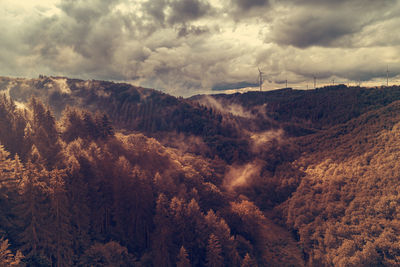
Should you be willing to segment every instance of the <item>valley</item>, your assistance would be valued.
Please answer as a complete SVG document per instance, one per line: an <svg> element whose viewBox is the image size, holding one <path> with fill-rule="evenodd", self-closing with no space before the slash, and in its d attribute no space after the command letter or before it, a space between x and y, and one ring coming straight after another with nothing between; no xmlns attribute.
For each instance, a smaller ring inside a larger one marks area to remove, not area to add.
<svg viewBox="0 0 400 267"><path fill-rule="evenodd" d="M104 262L112 266L180 266L183 261L195 266L395 266L400 264L399 231L398 161L400 149L400 86L367 88L339 85L307 90L282 89L273 91L193 96L189 98L176 97L154 90L123 83L42 76L36 79L0 77L0 167L1 195L0 234L9 244L8 260L31 266L90 266L95 262Z"/></svg>

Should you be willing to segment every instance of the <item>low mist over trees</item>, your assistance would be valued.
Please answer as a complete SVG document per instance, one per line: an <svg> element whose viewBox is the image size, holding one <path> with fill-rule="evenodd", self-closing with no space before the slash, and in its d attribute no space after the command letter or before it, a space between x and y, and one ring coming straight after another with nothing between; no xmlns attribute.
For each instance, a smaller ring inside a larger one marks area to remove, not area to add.
<svg viewBox="0 0 400 267"><path fill-rule="evenodd" d="M20 145L30 144L30 148L15 150L21 152L12 154L7 151L15 148L8 135L2 135L0 141L4 145L0 147L1 208L2 264L37 266L92 266L98 264L106 266L176 266L197 266L202 265L219 266L223 263L230 266L240 266L243 256L237 250L239 244L223 217L229 216L229 197L223 194L212 181L221 181L223 173L216 172L212 165L219 164L208 159L181 154L176 150L164 147L154 139L148 138L140 134L116 134L107 115L93 115L87 111L67 109L57 124L50 110L37 99L31 98L27 112L17 110L10 99L2 97L2 106L11 126L18 118L27 128L19 139L28 141ZM241 253L254 253L247 249Z"/></svg>

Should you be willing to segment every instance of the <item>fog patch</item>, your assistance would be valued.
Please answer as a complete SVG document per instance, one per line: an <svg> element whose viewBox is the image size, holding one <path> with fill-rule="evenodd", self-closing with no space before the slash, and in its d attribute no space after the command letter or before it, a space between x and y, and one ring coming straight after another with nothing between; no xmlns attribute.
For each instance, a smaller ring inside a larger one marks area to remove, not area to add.
<svg viewBox="0 0 400 267"><path fill-rule="evenodd" d="M229 167L227 172L225 175L223 185L224 188L229 191L232 191L239 187L243 187L249 185L253 179L259 177L262 168L262 164L258 162L252 162L241 166L235 165Z"/></svg>
<svg viewBox="0 0 400 267"><path fill-rule="evenodd" d="M281 142L284 135L284 131L281 129L274 129L259 133L251 133L250 136L250 140L251 148L252 152L257 153L262 151L265 146L266 146L272 142Z"/></svg>
<svg viewBox="0 0 400 267"><path fill-rule="evenodd" d="M205 154L210 153L210 148L205 144L204 140L200 137L192 135L186 135L182 133L173 132L171 133L163 133L158 136L156 134L156 138L159 142L165 146L177 149L182 154L188 153L195 154Z"/></svg>
<svg viewBox="0 0 400 267"><path fill-rule="evenodd" d="M246 118L254 118L254 115L248 110L247 110L242 106L238 104L229 104L223 103L211 96L205 96L200 99L197 101L201 104L214 109L224 114L229 114L229 113L235 116Z"/></svg>
<svg viewBox="0 0 400 267"><path fill-rule="evenodd" d="M69 87L67 83L67 79L65 78L51 78L51 79L57 86L59 90L62 94L70 94L72 93L70 88Z"/></svg>
<svg viewBox="0 0 400 267"><path fill-rule="evenodd" d="M19 109L21 110L28 109L26 105L25 104L25 103L17 101L14 101L15 106Z"/></svg>

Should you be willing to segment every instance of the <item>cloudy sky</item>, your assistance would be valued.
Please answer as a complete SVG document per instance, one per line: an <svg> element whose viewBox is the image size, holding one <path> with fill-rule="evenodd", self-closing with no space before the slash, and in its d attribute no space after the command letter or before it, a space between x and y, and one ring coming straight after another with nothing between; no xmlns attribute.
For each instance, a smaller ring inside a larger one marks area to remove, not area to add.
<svg viewBox="0 0 400 267"><path fill-rule="evenodd" d="M36 77L40 74L65 76L86 79L97 79L132 82L137 85L154 88L176 95L187 96L202 92L209 92L213 88L234 88L236 84L247 85L257 83L258 67L265 73L264 89L284 87L285 79L294 88L313 88L313 76L317 77L317 84L336 82L348 83L379 84L386 83L386 71L388 66L391 83L400 83L400 33L400 1L392 0L210 0L0 0L0 76Z"/></svg>

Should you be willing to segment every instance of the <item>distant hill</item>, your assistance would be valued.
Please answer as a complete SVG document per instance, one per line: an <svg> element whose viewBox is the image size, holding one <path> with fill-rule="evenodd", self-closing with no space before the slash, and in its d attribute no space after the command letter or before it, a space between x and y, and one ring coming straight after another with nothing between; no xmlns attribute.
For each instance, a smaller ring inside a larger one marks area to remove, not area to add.
<svg viewBox="0 0 400 267"><path fill-rule="evenodd" d="M337 124L343 123L366 112L380 108L400 99L400 86L370 88L358 87L348 87L344 85L322 87L314 90L301 90L285 89L261 92L259 91L253 91L245 93L227 94L220 94L212 95L213 98L226 104L235 104L239 105L253 113L261 107L265 110L265 114L275 121L282 122L299 123L307 127L318 129L328 128ZM190 98L203 103L203 99L210 96L205 96L200 95Z"/></svg>

